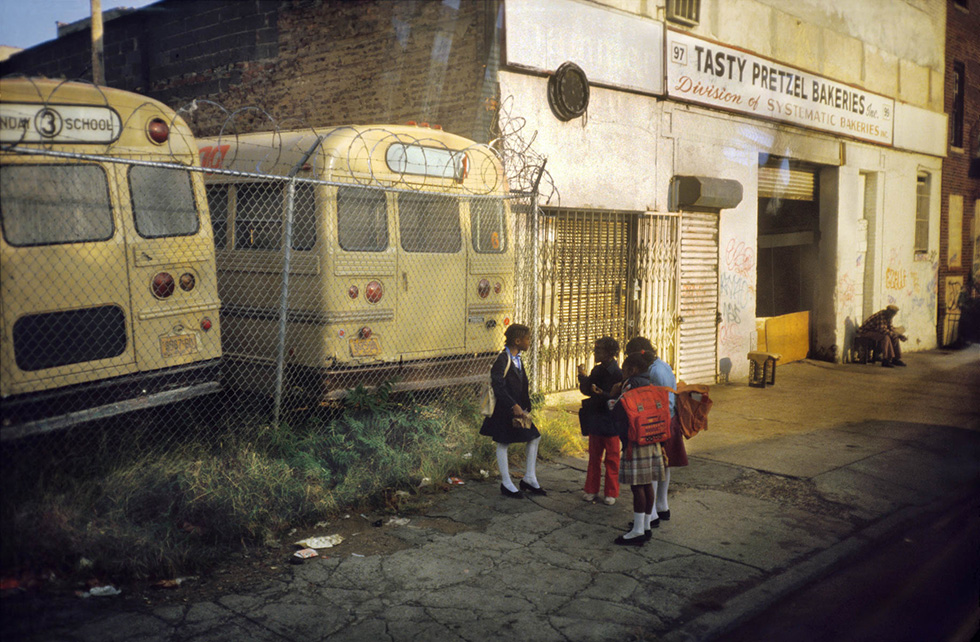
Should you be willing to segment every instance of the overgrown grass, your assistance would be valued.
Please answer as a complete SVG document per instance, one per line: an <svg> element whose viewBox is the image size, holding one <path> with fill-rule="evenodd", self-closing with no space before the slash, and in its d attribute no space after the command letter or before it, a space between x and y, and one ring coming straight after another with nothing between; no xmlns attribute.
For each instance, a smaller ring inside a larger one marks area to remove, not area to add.
<svg viewBox="0 0 980 642"><path fill-rule="evenodd" d="M343 412L314 411L288 416L278 428L255 420L255 416L226 414L222 424L198 423L184 416L185 425L173 425L174 417L145 426L122 423L65 448L73 455L52 465L41 464L45 443L53 444L58 436L39 441L26 458L23 450L4 453L2 516L2 562L4 571L26 567L52 570L65 576L84 566L86 573L119 579L164 577L201 572L235 549L276 544L289 529L310 525L351 507L385 507L396 489L417 494L425 477L437 486L449 476L479 476L479 470L496 471L493 442L478 434L481 418L468 391L451 393L425 405L382 388L376 392L356 391L347 398ZM581 450L578 427L563 417L544 417L539 409L537 423L543 434L541 456L546 458Z"/></svg>

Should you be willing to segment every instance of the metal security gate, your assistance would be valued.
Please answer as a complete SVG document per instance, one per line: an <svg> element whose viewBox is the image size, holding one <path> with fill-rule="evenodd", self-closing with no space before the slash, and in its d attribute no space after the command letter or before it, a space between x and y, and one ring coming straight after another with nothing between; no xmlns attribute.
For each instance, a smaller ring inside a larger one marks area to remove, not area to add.
<svg viewBox="0 0 980 642"><path fill-rule="evenodd" d="M659 356L675 370L677 365L679 230L679 215L675 213L659 213L644 216L640 219L638 233L636 294L639 300L639 318L636 330L630 336L643 336L649 338L657 350Z"/></svg>
<svg viewBox="0 0 980 642"><path fill-rule="evenodd" d="M636 281L637 213L633 212L544 208L539 228L540 270L538 289L540 305L538 389L544 392L572 389L578 386L576 368L577 364L589 364L595 339L605 335L612 336L622 343L633 334L637 312L637 301L634 291Z"/></svg>
<svg viewBox="0 0 980 642"><path fill-rule="evenodd" d="M681 217L681 231L679 273L680 279L680 305L678 359L675 372L678 378L690 383L716 383L718 362L717 353L719 276L718 213L706 213L682 212Z"/></svg>

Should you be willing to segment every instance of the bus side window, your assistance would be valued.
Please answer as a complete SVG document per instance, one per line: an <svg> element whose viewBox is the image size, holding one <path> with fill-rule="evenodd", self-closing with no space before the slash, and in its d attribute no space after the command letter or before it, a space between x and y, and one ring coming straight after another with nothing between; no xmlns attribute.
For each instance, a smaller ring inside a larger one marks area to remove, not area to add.
<svg viewBox="0 0 980 642"><path fill-rule="evenodd" d="M4 237L11 246L30 246L102 241L112 238L114 229L107 178L103 169L96 165L63 164L59 165L14 165L0 166L0 191L2 198L0 217Z"/></svg>
<svg viewBox="0 0 980 642"><path fill-rule="evenodd" d="M176 236L188 236L196 234L199 228L199 221L192 188L190 173L185 170L156 167L135 166L130 169L129 176L131 198L137 232L144 238L154 238Z"/></svg>
<svg viewBox="0 0 980 642"><path fill-rule="evenodd" d="M339 187L337 194L337 216L338 242L344 251L361 251L378 252L386 250L389 242L385 193L380 190L355 187Z"/></svg>
<svg viewBox="0 0 980 642"><path fill-rule="evenodd" d="M206 186L206 192L210 212L214 242L216 249L224 249L227 244L227 228L229 197L229 186L224 184L213 184Z"/></svg>
<svg viewBox="0 0 980 642"><path fill-rule="evenodd" d="M506 251L507 243L505 219L505 209L502 199L475 199L470 202L472 240L474 250L479 253L502 253Z"/></svg>
<svg viewBox="0 0 980 642"><path fill-rule="evenodd" d="M284 185L280 183L244 183L237 185L235 203L235 249L282 250L282 237L286 203ZM294 203L292 248L296 250L309 250L313 248L316 238L316 206L315 189L313 185L301 184L295 190Z"/></svg>
<svg viewBox="0 0 980 642"><path fill-rule="evenodd" d="M281 250L282 200L282 184L242 183L236 186L235 239L235 249Z"/></svg>
<svg viewBox="0 0 980 642"><path fill-rule="evenodd" d="M462 248L459 215L459 201L457 197L427 194L403 193L398 195L399 226L402 248L408 252L431 253L458 253Z"/></svg>

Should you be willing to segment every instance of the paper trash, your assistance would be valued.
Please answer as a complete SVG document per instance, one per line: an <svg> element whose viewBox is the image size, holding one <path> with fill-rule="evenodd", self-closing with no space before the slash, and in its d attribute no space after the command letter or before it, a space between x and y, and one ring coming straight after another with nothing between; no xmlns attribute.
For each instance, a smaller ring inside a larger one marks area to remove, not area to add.
<svg viewBox="0 0 980 642"><path fill-rule="evenodd" d="M333 535L312 537L295 542L296 545L314 549L319 549L330 548L339 544L343 541L343 537L338 534Z"/></svg>

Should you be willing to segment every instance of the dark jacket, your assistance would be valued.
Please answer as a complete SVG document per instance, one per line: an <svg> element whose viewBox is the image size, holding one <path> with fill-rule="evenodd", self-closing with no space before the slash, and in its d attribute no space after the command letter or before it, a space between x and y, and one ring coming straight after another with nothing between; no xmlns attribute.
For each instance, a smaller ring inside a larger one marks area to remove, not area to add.
<svg viewBox="0 0 980 642"><path fill-rule="evenodd" d="M507 365L510 357L505 349L498 355L491 368L491 385L495 394L496 403L493 414L485 419L480 430L481 435L490 436L495 442L504 443L527 442L539 437L540 433L532 423L531 429L515 428L512 423L514 417L512 408L516 404L526 411L530 411L529 383L525 370L516 368L512 363L508 370Z"/></svg>
<svg viewBox="0 0 980 642"><path fill-rule="evenodd" d="M589 398L583 401L579 420L583 423L583 434L592 434L609 437L617 435L618 431L612 419L607 402L611 399L610 392L614 385L622 381L622 372L616 360L614 359L604 364L596 364L588 376L579 375L580 391ZM597 394L592 391L593 383L603 391Z"/></svg>

